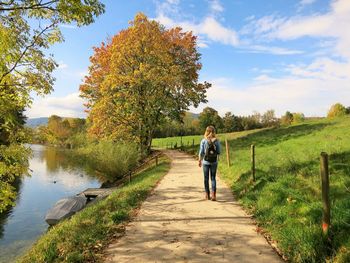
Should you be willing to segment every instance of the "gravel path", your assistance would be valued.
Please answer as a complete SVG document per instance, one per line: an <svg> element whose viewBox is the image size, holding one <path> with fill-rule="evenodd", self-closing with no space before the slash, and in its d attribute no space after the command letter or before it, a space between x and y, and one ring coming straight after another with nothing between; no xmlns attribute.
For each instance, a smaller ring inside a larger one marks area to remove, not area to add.
<svg viewBox="0 0 350 263"><path fill-rule="evenodd" d="M135 263L144 262L247 262L258 263L265 262L272 263L283 261L276 254L263 237L256 233L254 223L234 199L230 189L217 177L217 202L204 200L203 179L202 170L198 167L197 162L191 156L175 151L166 151L173 162L169 172L143 204L137 217L127 226L125 235L110 245L106 252L106 262L131 262Z"/></svg>

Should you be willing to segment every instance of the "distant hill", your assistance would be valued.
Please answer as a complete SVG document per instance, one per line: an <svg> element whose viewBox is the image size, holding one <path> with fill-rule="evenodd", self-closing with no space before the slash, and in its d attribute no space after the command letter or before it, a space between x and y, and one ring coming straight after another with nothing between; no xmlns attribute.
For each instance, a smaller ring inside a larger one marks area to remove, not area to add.
<svg viewBox="0 0 350 263"><path fill-rule="evenodd" d="M191 114L192 118L197 119L199 118L199 112L198 114L196 113L189 112L187 113Z"/></svg>
<svg viewBox="0 0 350 263"><path fill-rule="evenodd" d="M47 125L48 121L48 117L41 117L39 118L28 118L25 125L30 127L33 128L43 125Z"/></svg>

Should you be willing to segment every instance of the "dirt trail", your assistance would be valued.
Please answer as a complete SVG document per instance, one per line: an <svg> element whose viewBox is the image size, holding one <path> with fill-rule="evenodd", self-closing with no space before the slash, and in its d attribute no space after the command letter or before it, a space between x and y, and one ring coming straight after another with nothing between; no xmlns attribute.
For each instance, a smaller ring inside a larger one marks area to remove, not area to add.
<svg viewBox="0 0 350 263"><path fill-rule="evenodd" d="M234 262L266 262L270 263L283 261L276 254L263 237L256 233L253 222L234 199L229 188L217 178L217 202L204 200L203 181L202 170L197 166L197 162L191 156L175 151L166 151L173 161L170 171L159 184L152 195L144 202L138 215L127 227L125 236L110 245L106 252L107 253L106 262Z"/></svg>

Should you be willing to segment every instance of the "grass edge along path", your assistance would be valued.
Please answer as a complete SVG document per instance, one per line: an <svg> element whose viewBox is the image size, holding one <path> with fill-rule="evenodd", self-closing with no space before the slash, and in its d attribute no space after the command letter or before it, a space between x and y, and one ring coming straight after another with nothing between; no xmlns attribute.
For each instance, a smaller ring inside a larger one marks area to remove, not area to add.
<svg viewBox="0 0 350 263"><path fill-rule="evenodd" d="M124 234L124 226L136 213L137 209L167 172L170 168L170 159L163 155L159 160L159 165L155 167L153 163L147 168L134 177L132 182L123 186L114 192L108 197L91 206L87 207L69 219L63 221L50 229L46 234L42 235L30 250L23 256L18 259L17 262L93 262L97 262L101 260L103 256L103 249L108 245L111 240L119 237Z"/></svg>

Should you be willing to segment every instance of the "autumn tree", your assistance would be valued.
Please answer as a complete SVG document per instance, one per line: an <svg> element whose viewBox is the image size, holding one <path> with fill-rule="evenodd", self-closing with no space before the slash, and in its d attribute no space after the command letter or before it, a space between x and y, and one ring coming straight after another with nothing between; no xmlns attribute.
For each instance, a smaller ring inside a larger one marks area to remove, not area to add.
<svg viewBox="0 0 350 263"><path fill-rule="evenodd" d="M23 138L23 110L31 105L32 99L30 95L34 93L41 95L51 93L53 86L54 78L51 74L57 65L52 56L45 51L53 44L64 40L59 25L73 23L79 26L87 25L93 22L94 17L104 13L104 5L97 0L80 1L74 0L10 0L8 1L0 1L0 138L0 212L13 203L15 196L15 189L11 185L15 178L25 173L28 165L27 159L29 152L21 143Z"/></svg>
<svg viewBox="0 0 350 263"><path fill-rule="evenodd" d="M339 103L335 103L337 104L332 105L327 114L327 117L330 118L340 117L346 115L347 110L346 110L345 106Z"/></svg>
<svg viewBox="0 0 350 263"><path fill-rule="evenodd" d="M286 125L287 126L292 124L293 120L293 114L291 112L287 111L286 112L281 118L281 123L282 125Z"/></svg>
<svg viewBox="0 0 350 263"><path fill-rule="evenodd" d="M94 136L101 138L107 137L116 140L126 138L132 138L137 140L142 152L150 150L151 144L155 129L167 118L174 120L180 120L190 105L198 106L200 102L205 102L206 89L211 85L205 82L203 84L198 82L198 72L201 68L200 55L197 50L196 37L190 32L183 32L181 28L166 29L156 21L150 20L143 14L138 13L127 29L121 31L106 43L102 43L100 47L94 48L94 55L90 58L91 64L88 75L80 87L82 97L86 98L89 114L88 119L90 124L89 133Z"/></svg>

